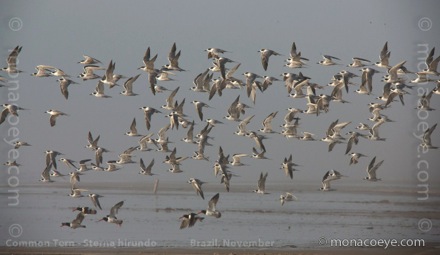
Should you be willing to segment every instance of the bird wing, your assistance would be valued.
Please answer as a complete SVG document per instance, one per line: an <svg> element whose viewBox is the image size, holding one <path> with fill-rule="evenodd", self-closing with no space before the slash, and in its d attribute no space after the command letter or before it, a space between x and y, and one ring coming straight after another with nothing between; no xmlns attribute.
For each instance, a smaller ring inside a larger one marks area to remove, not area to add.
<svg viewBox="0 0 440 255"><path fill-rule="evenodd" d="M154 158L153 158L147 167L147 169L146 169L148 173L151 173L151 170L155 162Z"/></svg>
<svg viewBox="0 0 440 255"><path fill-rule="evenodd" d="M5 120L8 114L9 114L9 110L8 108L4 108L1 114L0 120L0 124L2 124Z"/></svg>
<svg viewBox="0 0 440 255"><path fill-rule="evenodd" d="M367 173L370 174L370 172L373 167L375 163L376 157L374 157L370 162L367 168Z"/></svg>
<svg viewBox="0 0 440 255"><path fill-rule="evenodd" d="M130 124L130 129L132 133L136 134L137 133L136 124L136 119L134 118L131 125Z"/></svg>
<svg viewBox="0 0 440 255"><path fill-rule="evenodd" d="M423 141L428 144L431 144L431 135L432 133L435 129L437 125L437 123L430 128L426 130L423 136Z"/></svg>
<svg viewBox="0 0 440 255"><path fill-rule="evenodd" d="M52 166L52 163L49 163L43 171L41 175L42 178L46 180L50 180L50 175L49 173Z"/></svg>
<svg viewBox="0 0 440 255"><path fill-rule="evenodd" d="M267 172L263 177L263 173L261 171L260 178L258 181L258 189L262 191L266 190L265 189L265 186L266 178L268 174Z"/></svg>
<svg viewBox="0 0 440 255"><path fill-rule="evenodd" d="M94 206L102 210L99 200L98 195L94 195L96 196L91 196L91 199Z"/></svg>
<svg viewBox="0 0 440 255"><path fill-rule="evenodd" d="M84 215L81 211L77 216L72 222L73 225L77 225L75 224L79 225L81 224L84 218Z"/></svg>
<svg viewBox="0 0 440 255"><path fill-rule="evenodd" d="M15 69L16 67L16 62L18 55L20 52L22 48L23 47L17 46L13 50L8 57L7 62L9 68L11 69Z"/></svg>
<svg viewBox="0 0 440 255"><path fill-rule="evenodd" d="M69 83L64 82L60 82L60 89L63 96L64 96L67 100L69 95L68 88Z"/></svg>
<svg viewBox="0 0 440 255"><path fill-rule="evenodd" d="M215 211L216 209L216 205L219 199L219 193L218 193L214 195L211 199L208 204L208 209L212 211Z"/></svg>
<svg viewBox="0 0 440 255"><path fill-rule="evenodd" d="M55 126L56 122L57 115L51 115L49 121L50 119L50 123L51 127Z"/></svg>
<svg viewBox="0 0 440 255"><path fill-rule="evenodd" d="M351 136L348 141L347 144L347 145L346 149L345 154L348 154L351 150L353 143L355 139L355 137L353 136Z"/></svg>
<svg viewBox="0 0 440 255"><path fill-rule="evenodd" d="M189 219L184 217L183 217L181 222L180 229L187 228L189 225Z"/></svg>
<svg viewBox="0 0 440 255"><path fill-rule="evenodd" d="M118 211L122 206L124 203L124 201L121 201L119 202L112 207L110 211L110 216L115 217L115 216L118 212Z"/></svg>
<svg viewBox="0 0 440 255"><path fill-rule="evenodd" d="M261 61L264 69L266 72L268 65L268 63L270 55L268 51L263 51L265 52L261 52Z"/></svg>
<svg viewBox="0 0 440 255"><path fill-rule="evenodd" d="M377 169L381 166L384 161L383 159L382 161L381 161L378 163L368 171L368 174L371 179L376 179L376 173Z"/></svg>
<svg viewBox="0 0 440 255"><path fill-rule="evenodd" d="M140 166L141 169L145 171L146 169L146 167L145 167L143 159L141 158L139 162Z"/></svg>

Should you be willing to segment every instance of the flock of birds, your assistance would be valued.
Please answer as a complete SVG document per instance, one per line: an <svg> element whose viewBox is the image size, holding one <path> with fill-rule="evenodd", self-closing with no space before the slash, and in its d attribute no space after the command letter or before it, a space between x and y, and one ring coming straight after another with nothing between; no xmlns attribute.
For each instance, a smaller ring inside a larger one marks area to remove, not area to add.
<svg viewBox="0 0 440 255"><path fill-rule="evenodd" d="M174 42L168 55L169 63L157 69L155 64L158 54L153 55L149 46L143 58L144 65L137 69L148 75L148 83L152 96L161 93L170 93L162 107L145 106L139 108L144 112L145 130L155 127L153 115L165 115L170 121L158 130L156 139L153 133L142 135L138 132L136 118L134 118L126 135L139 138L138 144L123 151L117 160L109 160L103 166L103 154L109 151L99 145L100 135L94 137L89 131L87 148L93 151L95 158L76 161L64 157L57 159L63 153L52 150L46 150L46 165L41 175L41 182L50 183L54 179L64 175L58 171L57 161L62 162L75 171L70 172L70 197L83 197L82 193L89 190L78 188L78 184L87 171L116 171L126 164L139 163L139 174L150 176L154 174L152 170L155 163L154 157L146 167L142 158L137 162L132 159L133 153L150 151L153 145L157 151L167 153L164 163L169 164L171 173L183 172L180 167L183 161L189 158L212 162L215 176L220 176L220 181L225 187L226 192L230 191L231 180L235 175L231 169L242 166L241 158L250 157L260 160L267 159L265 155L267 151L264 142L270 135L275 134L304 141L315 141L315 135L309 132L298 133L300 114L319 115L327 113L332 103L346 103L342 96L350 91L350 87L357 85L352 80L360 76L359 89L354 91L361 96L371 96L373 89L373 75L386 72L383 78L383 93L368 105L371 115L370 120L373 124L361 123L353 130L343 134L342 130L352 123L336 120L331 123L321 141L328 143L328 151L331 152L336 144L346 143L345 155L350 155L349 165L357 164L361 157L368 156L352 150L361 140L382 141L386 139L379 135L379 130L382 125L393 121L383 114L389 107L404 104L404 98L414 86L405 84L407 75L414 74L418 76L408 82L416 85L437 84L430 91L421 96L416 109L431 111L430 100L433 95L440 95L440 81L429 78L440 75L437 71L440 56L434 58L435 48L431 50L426 60L426 69L415 74L405 67L405 60L391 66L387 42L380 51L379 62L373 63L366 58L355 57L347 67L361 69L359 73L342 70L335 74L327 86L322 86L311 82L311 78L300 73L286 72L281 75L288 95L295 100L304 100L304 109L288 108L284 118L283 130L279 132L273 130L272 120L278 116L278 111L270 113L264 120L260 130L248 130L247 126L256 115L245 115L251 106L243 102L239 94L229 107L223 121L238 124L235 135L247 137L256 143L251 153L241 153L230 156L225 154L221 146L218 147L218 159L213 162L205 156L205 146L214 146L209 143L211 129L219 128L226 123L214 118L205 118L203 109L211 107L206 102L192 100L197 115L204 127L198 134L194 134L194 127L197 120L191 120L184 112L185 99L178 102L175 98L179 92L179 86L170 92L163 84L179 72L186 71L179 66L180 51ZM213 59L213 65L194 77L192 88L187 88L195 93L206 94L208 102L216 96L221 97L225 89L245 89L247 96L254 105L258 95L265 92L276 82L281 82L277 77L263 76L247 71L240 75L235 75L241 64L225 56L229 51L216 48L207 48L208 59ZM84 71L78 76L83 82L87 80L96 80L96 89L89 94L101 100L112 100L107 91L118 85L118 80L125 79L123 90L120 94L124 96L138 96L133 90L141 74L129 78L116 73L116 64L112 60L105 68L98 59L85 55L83 60L77 63L84 65ZM69 86L78 83L61 69L48 65L38 65L31 75L37 78L46 77L58 77L61 95L68 101L69 95ZM180 228L192 227L196 222L204 219L201 215L220 218L222 214L215 208L221 194L217 193L210 199L207 209L182 215ZM180 128L187 128L187 135L181 141L198 147L193 156L178 156L176 147L169 149L170 142L167 133ZM71 228L85 228L82 222L86 215L95 214L102 209L99 199L101 195L94 193L88 193L94 208L88 206L72 208L79 213L73 221L61 223ZM310 61L299 52L294 41L285 66L292 69L308 66ZM10 74L22 72L17 68L17 59L23 47L17 46L7 58L7 66L0 70ZM384 160L377 161L375 156L367 166L365 181L378 181L377 172ZM330 183L345 176L333 169L326 172L323 177L321 191L331 191ZM18 112L26 109L14 104L5 103L1 112L0 125L11 115L18 116ZM99 220L121 225L124 221L115 217L125 201L121 201L112 207L109 214ZM281 168L291 180L296 166L290 153L281 163ZM281 54L269 49L260 49L262 68L267 71L270 59ZM437 149L430 142L437 123L424 132L420 145L425 149ZM58 119L70 115L55 109L50 109L45 112L50 115L49 126L56 127ZM203 187L204 182L197 178L190 178L188 182L200 197L204 199ZM323 59L316 64L324 66L340 66L339 58L323 54ZM265 185L268 173L261 172L255 193L267 194ZM291 192L280 195L281 204L298 199ZM31 145L24 141L15 141L15 149ZM7 79L0 76L0 87L7 87ZM8 161L4 165L17 167L21 165L15 161ZM330 94L316 92L328 87L332 89ZM158 179L155 184L154 193L158 184Z"/></svg>

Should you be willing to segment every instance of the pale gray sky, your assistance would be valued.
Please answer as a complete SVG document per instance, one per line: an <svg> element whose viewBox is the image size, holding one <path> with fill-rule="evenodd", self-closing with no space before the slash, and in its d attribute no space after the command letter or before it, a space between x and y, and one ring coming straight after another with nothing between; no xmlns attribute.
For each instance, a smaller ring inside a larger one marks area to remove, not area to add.
<svg viewBox="0 0 440 255"><path fill-rule="evenodd" d="M179 102L186 97L185 113L197 122L196 132L203 127L194 111L192 100L204 101L214 108L204 110L205 118L221 119L232 101L239 94L243 103L252 104L243 90L230 90L208 102L207 94L195 94L189 91L194 77L211 65L203 49L217 47L230 51L225 56L242 64L236 74L237 78L244 78L241 74L247 71L277 77L284 72L303 73L320 85L329 83L332 75L344 69L360 74L357 69L345 67L355 55L376 62L384 42L388 41L391 65L406 59L408 70L417 71L424 55L418 51L426 45L430 48L438 46L439 23L437 1L275 1L136 1L2 1L0 11L1 57L3 65L9 50L18 45L23 46L18 65L23 72L16 79L19 83L19 105L30 110L20 112L19 137L33 146L20 150L20 182L24 184L36 184L44 165L44 151L48 149L61 151L68 158L78 161L85 158L93 158L93 153L85 148L88 131L101 136L100 144L112 152L104 155L104 160L111 160L128 147L137 145L137 139L124 136L135 116L139 132L147 135L140 106L160 107L169 93L153 96L147 86L147 75L139 70L145 50L151 46L152 55L158 53L157 66L166 64L168 52L174 41L182 52L179 65L188 71L177 73L173 81L159 84L171 89L181 86L176 98ZM261 171L270 171L269 181L289 182L279 168L282 159L292 153L296 163L301 165L293 183L303 180L316 180L318 186L324 173L331 168L337 169L355 179L362 179L365 175L365 169L372 157L386 160L377 174L383 179L381 185L399 180L417 183L417 162L425 158L429 164L429 183L439 179L438 151L431 151L417 159L417 140L410 134L417 131L416 96L417 91L413 90L409 96L405 96L405 107L396 103L384 113L397 122L384 124L380 129L387 142L361 141L353 150L370 156L355 166L348 166L349 157L344 155L345 144L336 146L333 152L327 153L327 144L318 141L309 143L296 140L287 140L278 134L269 134L265 142L270 160L259 161L248 158L243 160L248 166L232 170L241 176L235 182L254 182ZM84 53L102 60L105 67L111 59L116 62L116 73L129 77L143 73L134 86L139 96L127 97L119 95L120 86L106 91L112 99L98 99L90 95L98 80L84 82L74 78L81 84L69 86L70 96L68 102L61 96L56 78L36 78L29 76L39 64L53 65L76 77L83 69L78 63ZM174 175L166 172L169 166L161 164L166 154L158 152L136 153L136 161L141 157L147 162L156 157L154 172L159 173L162 180L178 180L193 176L213 182L219 181L212 176L212 165L217 156L218 146L222 146L227 154L252 153L253 141L232 135L238 124L224 120L225 124L212 129L213 145L205 150L211 162L188 160L182 164L183 175ZM368 97L355 94L353 86L345 97L351 104L332 103L330 112L319 116L301 115L301 126L298 131L311 131L318 139L323 137L328 126L333 120L352 121L344 133L351 130L360 122L368 122L369 113L366 105L381 93L383 84L380 80L382 73L374 77L374 95ZM305 108L305 99L292 99L287 97L283 82L279 81L262 94L258 92L256 105L245 114L256 116L248 127L251 131L259 129L264 118L273 111L280 111L273 123L276 131L281 131L280 125L288 107ZM294 70L283 67L293 41L304 56L310 59L308 67ZM179 141L186 133L185 129L169 132L172 147L177 146L177 155L191 156L196 147ZM118 181L122 175L128 181L139 181L138 164L132 164L108 177L110 181ZM269 48L284 55L271 57L268 72L262 69L258 51L262 48ZM339 57L342 65L327 67L316 65L323 53ZM52 108L68 113L69 117L60 117L52 129L45 111ZM157 132L168 120L162 115L154 115L151 132ZM428 123L431 127L440 119L438 110L429 113ZM8 160L6 153L10 147L2 141L0 158L2 163ZM7 88L0 88L0 103L7 103ZM440 98L434 94L432 101L432 108L440 108ZM433 144L440 147L439 130L433 133ZM8 125L4 123L0 128L3 137L7 136ZM4 186L8 175L3 170L0 174ZM325 88L321 93L330 93L332 88ZM60 170L67 173L67 169L61 165ZM433 88L433 83L423 86ZM359 77L354 80L359 85Z"/></svg>

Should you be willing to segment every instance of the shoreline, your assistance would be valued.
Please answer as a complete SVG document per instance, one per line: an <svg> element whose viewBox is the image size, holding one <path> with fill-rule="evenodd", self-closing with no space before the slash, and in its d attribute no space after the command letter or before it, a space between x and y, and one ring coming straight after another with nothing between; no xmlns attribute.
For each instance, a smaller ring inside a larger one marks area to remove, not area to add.
<svg viewBox="0 0 440 255"><path fill-rule="evenodd" d="M359 193L380 194L410 195L415 196L418 190L416 186L408 184L399 185L398 183L392 183L386 186L377 186L372 189L368 183L361 182L354 184L350 184L342 183L336 186L332 191L341 192ZM143 182L132 182L123 184L115 182L83 182L82 186L87 189L111 191L110 193L118 191L133 192L141 194L153 194L153 185L147 185ZM164 195L177 193L190 190L189 186L179 181L172 181L168 182L161 182L156 195ZM58 189L67 189L69 184L62 182L54 182L49 185L45 185L40 183L32 184L20 184L22 192L28 189L41 189L45 192L50 193L49 188ZM319 182L304 182L295 186L294 192L321 192ZM232 192L249 193L255 188L254 182L243 182L241 183L235 183ZM290 184L280 182L276 182L266 186L273 192L283 192L292 189ZM210 190L213 192L220 192L224 191L224 185L217 183L209 183ZM429 192L432 197L440 196L440 185L430 186ZM0 194L2 194L1 190L9 188L2 185L0 188Z"/></svg>
<svg viewBox="0 0 440 255"><path fill-rule="evenodd" d="M319 249L315 248L305 249L288 248L272 249L271 248L265 249L213 248L164 248L154 247L156 248L114 248L66 247L45 247L37 248L15 247L0 247L0 254L49 254L61 254L65 255L82 254L92 255L109 254L121 254L156 255L160 254L185 255L198 254L229 255L247 255L254 254L277 255L297 254L306 255L322 255L326 254L331 255L338 255L353 254L362 255L401 254L414 254L433 255L439 253L440 246L433 244L428 244L424 247L392 247L385 249L380 247L356 248L352 247L342 248L337 247L333 248L328 247Z"/></svg>

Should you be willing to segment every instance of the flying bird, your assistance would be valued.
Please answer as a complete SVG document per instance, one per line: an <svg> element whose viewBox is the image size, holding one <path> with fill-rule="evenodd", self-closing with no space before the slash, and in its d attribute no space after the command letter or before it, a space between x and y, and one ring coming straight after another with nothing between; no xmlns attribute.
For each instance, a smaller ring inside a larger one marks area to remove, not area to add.
<svg viewBox="0 0 440 255"><path fill-rule="evenodd" d="M437 125L437 123L432 126L432 127L427 129L424 133L422 138L422 142L420 144L421 147L426 150L427 149L437 149L438 147L432 145L431 142L431 136Z"/></svg>
<svg viewBox="0 0 440 255"><path fill-rule="evenodd" d="M340 179L340 178L345 176L341 174L341 173L337 171L332 169L332 170L327 171L322 180L322 185L321 190L323 191L327 191L331 190L330 183L332 181Z"/></svg>
<svg viewBox="0 0 440 255"><path fill-rule="evenodd" d="M389 64L389 60L391 52L388 51L388 42L385 42L385 43L381 51L379 56L380 60L379 62L374 63L374 65L375 65L382 68L386 68L386 69L390 68Z"/></svg>
<svg viewBox="0 0 440 255"><path fill-rule="evenodd" d="M295 171L297 170L292 167L297 166L292 160L292 154L290 154L289 158L284 158L281 169L283 169L285 173L285 175L290 177L290 179L293 179L293 171Z"/></svg>
<svg viewBox="0 0 440 255"><path fill-rule="evenodd" d="M358 162L360 157L367 157L364 154L360 153L354 153L354 152L349 155L351 155L350 160L349 166L350 165L359 163Z"/></svg>
<svg viewBox="0 0 440 255"><path fill-rule="evenodd" d="M92 202L95 207L96 208L100 208L98 209L102 210L102 208L100 204L99 198L102 197L101 195L93 193L88 194L88 197L90 197Z"/></svg>
<svg viewBox="0 0 440 255"><path fill-rule="evenodd" d="M85 215L93 214L93 215L97 214L97 211L95 209L87 207L75 207L77 208L73 208L72 211L79 211Z"/></svg>
<svg viewBox="0 0 440 255"><path fill-rule="evenodd" d="M213 58L219 58L219 55L224 53L228 52L228 51L218 48L208 48L204 51L208 52L208 59Z"/></svg>
<svg viewBox="0 0 440 255"><path fill-rule="evenodd" d="M98 98L111 98L111 96L106 95L104 92L104 84L101 79L100 81L99 79L98 83L95 88L95 92L94 90L90 95L92 95Z"/></svg>
<svg viewBox="0 0 440 255"><path fill-rule="evenodd" d="M268 175L267 171L263 176L263 172L261 172L260 177L257 184L257 189L252 192L254 192L258 194L268 194L270 193L266 193L265 188L266 179Z"/></svg>
<svg viewBox="0 0 440 255"><path fill-rule="evenodd" d="M333 59L337 60L341 60L339 58L332 56L328 55L324 55L322 56L324 60L318 61L320 62L316 63L324 66L337 65L337 63L333 62Z"/></svg>
<svg viewBox="0 0 440 255"><path fill-rule="evenodd" d="M153 75L155 72L154 64L158 56L158 54L151 58L151 52L150 47L148 47L144 55L143 60L144 66L139 67L138 69L140 69L148 73L150 74L148 75Z"/></svg>
<svg viewBox="0 0 440 255"><path fill-rule="evenodd" d="M242 157L246 157L250 155L246 154L240 153L242 154L233 154L232 159L231 163L230 161L229 163L233 166L241 166L245 164L241 163L241 159Z"/></svg>
<svg viewBox="0 0 440 255"><path fill-rule="evenodd" d="M124 202L125 201L120 201L111 208L110 213L110 214L104 217L97 222L104 221L105 221L109 223L113 223L121 227L123 220L117 219L116 214L117 214L119 209L123 206Z"/></svg>
<svg viewBox="0 0 440 255"><path fill-rule="evenodd" d="M70 177L70 182L72 187L76 185L77 182L80 182L80 175L81 173L77 171L75 172L71 172L69 173Z"/></svg>
<svg viewBox="0 0 440 255"><path fill-rule="evenodd" d="M99 70L105 70L105 68L95 65L87 65L83 67L83 74L82 72L79 76L78 74L78 78L81 78L83 81L88 80L100 78L102 77L94 73L94 71Z"/></svg>
<svg viewBox="0 0 440 255"><path fill-rule="evenodd" d="M151 126L152 115L155 113L161 113L160 111L152 107L141 107L140 109L144 111L144 116L147 130L150 130Z"/></svg>
<svg viewBox="0 0 440 255"><path fill-rule="evenodd" d="M204 217L200 217L195 213L191 213L189 214L185 214L179 218L181 221L180 229L186 228L193 227L197 221L203 222Z"/></svg>
<svg viewBox="0 0 440 255"><path fill-rule="evenodd" d="M18 73L23 72L17 69L17 58L22 49L22 46L16 46L9 55L7 59L7 67L2 68L1 70L10 74Z"/></svg>
<svg viewBox="0 0 440 255"><path fill-rule="evenodd" d="M198 179L194 178L190 178L188 182L188 183L192 185L196 192L196 193L202 197L203 200L204 198L204 193L203 195L202 184L205 182L203 182Z"/></svg>
<svg viewBox="0 0 440 255"><path fill-rule="evenodd" d="M2 110L0 120L0 124L1 124L5 121L8 114L10 114L17 117L19 116L18 114L18 110L24 110L26 109L16 106L18 105L10 104L4 104L2 105L4 109Z"/></svg>
<svg viewBox="0 0 440 255"><path fill-rule="evenodd" d="M169 64L164 65L165 68L172 70L181 71L185 71L185 70L179 67L179 63L178 63L181 53L180 49L176 54L177 49L176 48L176 43L173 43L173 44L169 52L168 57Z"/></svg>
<svg viewBox="0 0 440 255"><path fill-rule="evenodd" d="M122 76L114 74L115 66L115 62L114 62L111 60L108 66L104 75L100 81L105 84L109 85L109 88L112 88L117 85L116 83Z"/></svg>
<svg viewBox="0 0 440 255"><path fill-rule="evenodd" d="M261 62L264 70L267 71L269 61L269 57L273 55L276 56L282 55L274 51L269 49L263 49L265 48L261 49L257 52L260 52L261 58Z"/></svg>
<svg viewBox="0 0 440 255"><path fill-rule="evenodd" d="M151 161L147 167L145 165L142 158L141 158L139 163L140 165L141 170L140 170L139 174L147 175L152 176L150 175L155 175L151 172L152 170L152 168L154 164L154 157Z"/></svg>
<svg viewBox="0 0 440 255"><path fill-rule="evenodd" d="M69 116L65 113L57 110L51 109L49 109L49 110L45 112L48 113L50 116L50 120L49 118L50 124L51 127L55 126L57 117L62 116Z"/></svg>
<svg viewBox="0 0 440 255"><path fill-rule="evenodd" d="M100 137L100 135L98 135L94 140L93 137L90 131L88 133L88 143L85 147L90 149L93 150L94 150L98 148L98 144Z"/></svg>
<svg viewBox="0 0 440 255"><path fill-rule="evenodd" d="M78 83L66 78L63 75L61 78L57 80L59 82L61 93L65 98L67 100L69 95L68 86L71 84L78 84Z"/></svg>
<svg viewBox="0 0 440 255"><path fill-rule="evenodd" d="M275 118L278 112L278 111L270 113L262 122L263 128L259 130L260 132L267 133L273 133L274 131L272 129L272 122L273 118Z"/></svg>
<svg viewBox="0 0 440 255"><path fill-rule="evenodd" d="M69 196L74 198L85 197L82 194L82 192L86 192L89 190L85 189L76 188L75 185L72 185L71 190L71 194L70 192Z"/></svg>
<svg viewBox="0 0 440 255"><path fill-rule="evenodd" d="M359 67L365 67L363 66L367 65L362 62L366 62L370 63L371 61L368 60L363 58L358 57L354 57L352 58L353 62L347 66L356 68Z"/></svg>
<svg viewBox="0 0 440 255"><path fill-rule="evenodd" d="M102 62L97 59L87 55L83 55L84 60L79 61L78 63L86 65L88 65L102 63Z"/></svg>
<svg viewBox="0 0 440 255"><path fill-rule="evenodd" d="M203 120L203 115L202 108L204 107L211 108L210 106L205 103L195 100L191 102L194 104L194 105L200 119L201 120Z"/></svg>
<svg viewBox="0 0 440 255"><path fill-rule="evenodd" d="M52 163L48 163L50 164L47 164L45 168L41 174L41 178L40 181L43 182L53 182L50 178L50 170L52 166Z"/></svg>
<svg viewBox="0 0 440 255"><path fill-rule="evenodd" d="M73 229L80 228L86 228L86 226L81 224L84 219L84 213L80 212L76 217L75 219L70 222L65 222L61 223L61 227L65 226L69 227Z"/></svg>
<svg viewBox="0 0 440 255"><path fill-rule="evenodd" d="M377 181L381 180L376 177L376 173L377 169L381 166L384 161L384 160L381 161L376 164L375 163L376 157L374 157L371 161L366 170L368 176L364 178L364 180L373 181Z"/></svg>
<svg viewBox="0 0 440 255"><path fill-rule="evenodd" d="M217 193L211 198L208 204L208 208L206 210L202 210L197 214L204 214L208 216L212 216L216 218L220 218L221 216L221 212L217 210L216 211L216 206L219 199L219 193Z"/></svg>
<svg viewBox="0 0 440 255"><path fill-rule="evenodd" d="M123 86L124 88L125 89L121 92L119 93L125 96L136 96L137 94L133 92L133 83L137 80L140 75L139 73L138 75L137 75L133 77L128 78L125 82Z"/></svg>
<svg viewBox="0 0 440 255"><path fill-rule="evenodd" d="M136 126L136 120L134 117L133 120L130 126L130 131L126 132L125 135L133 137L134 136L141 136L138 132Z"/></svg>
<svg viewBox="0 0 440 255"><path fill-rule="evenodd" d="M50 70L53 69L54 69L54 67L47 65L38 65L34 68L38 71L36 72L31 74L31 76L38 77L47 77L51 76Z"/></svg>
<svg viewBox="0 0 440 255"><path fill-rule="evenodd" d="M293 193L287 192L284 194L280 195L280 200L282 207L284 204L284 203L297 200L297 197L292 194Z"/></svg>

